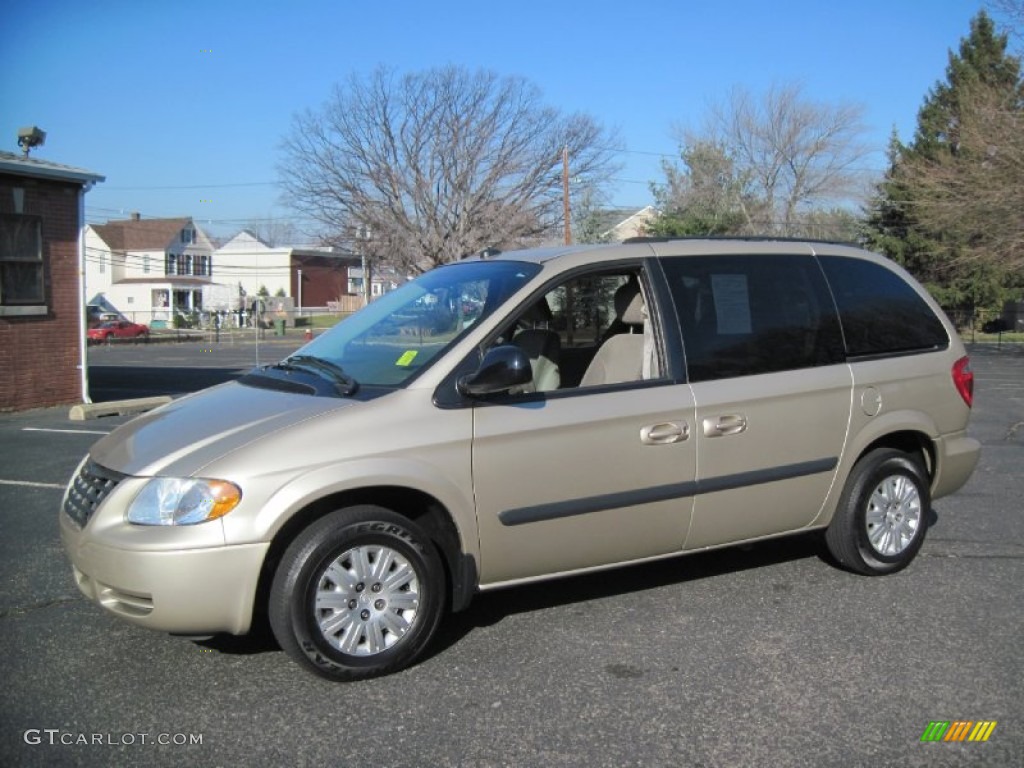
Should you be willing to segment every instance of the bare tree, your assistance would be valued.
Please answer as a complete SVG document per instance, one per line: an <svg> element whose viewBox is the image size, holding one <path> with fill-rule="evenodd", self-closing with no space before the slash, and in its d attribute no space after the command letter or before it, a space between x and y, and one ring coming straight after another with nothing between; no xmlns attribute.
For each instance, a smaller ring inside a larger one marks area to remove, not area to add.
<svg viewBox="0 0 1024 768"><path fill-rule="evenodd" d="M1017 47L1024 43L1024 0L989 0L986 4L991 8L994 17L1001 21L1006 31L1016 41Z"/></svg>
<svg viewBox="0 0 1024 768"><path fill-rule="evenodd" d="M359 233L358 247L372 258L421 269L451 261L493 245L529 241L553 230L562 222L561 187L561 153L567 146L574 176L596 185L612 174L616 139L586 114L565 115L541 103L539 91L523 79L451 67L398 76L383 67L365 78L353 74L318 111L309 110L297 116L283 145L285 158L278 169L291 206L319 220L330 238L345 241Z"/></svg>
<svg viewBox="0 0 1024 768"><path fill-rule="evenodd" d="M573 243L597 243L610 242L608 234L610 227L608 220L609 201L603 190L592 184L577 184L572 188L571 197Z"/></svg>
<svg viewBox="0 0 1024 768"><path fill-rule="evenodd" d="M955 263L980 266L987 264L1010 270L1024 268L1024 104L1004 90L975 83L960 95L961 110L958 119L958 141L955 152L909 154L896 171L916 190L912 208L917 221L928 228L945 233L946 239L958 242Z"/></svg>
<svg viewBox="0 0 1024 768"><path fill-rule="evenodd" d="M746 204L747 228L762 234L801 235L809 213L843 203L860 202L866 193L866 177L862 167L869 150L863 139L862 107L850 104L828 104L805 99L799 85L772 86L760 99L741 87L734 88L727 100L712 105L701 131L680 130L680 140L684 147L716 147L732 166L734 179L742 179L760 204L753 206Z"/></svg>
<svg viewBox="0 0 1024 768"><path fill-rule="evenodd" d="M272 246L295 245L298 235L296 229L290 221L284 218L268 215L264 217L249 219L244 228L266 244Z"/></svg>

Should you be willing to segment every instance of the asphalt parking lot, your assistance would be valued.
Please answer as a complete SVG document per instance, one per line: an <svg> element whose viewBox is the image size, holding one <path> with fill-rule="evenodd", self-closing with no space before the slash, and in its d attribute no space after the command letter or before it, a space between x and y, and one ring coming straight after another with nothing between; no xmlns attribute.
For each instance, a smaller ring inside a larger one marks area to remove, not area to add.
<svg viewBox="0 0 1024 768"><path fill-rule="evenodd" d="M252 340L236 341L226 335L220 342L210 339L201 342L169 343L129 343L93 346L89 348L90 395L95 402L106 402L130 398L164 395L176 396L214 385L237 377L256 366L280 360L305 343L303 334L293 332L285 337L269 336L261 341Z"/></svg>
<svg viewBox="0 0 1024 768"><path fill-rule="evenodd" d="M128 417L71 423L64 408L0 416L0 765L54 765L609 766L1014 766L1024 764L1024 665L1021 652L1024 609L1024 353L979 346L971 351L977 378L972 432L984 445L980 466L965 489L934 504L938 517L919 557L905 572L877 579L849 575L823 561L814 537L790 539L480 596L466 613L450 618L425 662L388 678L341 686L305 674L265 637L195 641L141 630L108 617L79 597L58 541L57 516L63 485L92 442ZM105 399L186 391L189 382L236 375L253 364L251 354L201 346L161 349L141 346L102 350L92 357L94 394ZM930 721L997 721L985 743L922 743L921 738ZM267 361L291 350L281 341L264 349ZM169 368L185 383L166 384Z"/></svg>

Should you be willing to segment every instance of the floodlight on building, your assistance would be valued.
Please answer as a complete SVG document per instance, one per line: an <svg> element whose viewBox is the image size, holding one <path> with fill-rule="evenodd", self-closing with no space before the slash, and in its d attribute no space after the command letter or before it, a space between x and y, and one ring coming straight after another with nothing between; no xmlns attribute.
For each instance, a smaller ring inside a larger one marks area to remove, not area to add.
<svg viewBox="0 0 1024 768"><path fill-rule="evenodd" d="M18 146L22 148L23 153L26 158L29 154L30 150L45 143L46 132L35 126L22 127L18 131Z"/></svg>

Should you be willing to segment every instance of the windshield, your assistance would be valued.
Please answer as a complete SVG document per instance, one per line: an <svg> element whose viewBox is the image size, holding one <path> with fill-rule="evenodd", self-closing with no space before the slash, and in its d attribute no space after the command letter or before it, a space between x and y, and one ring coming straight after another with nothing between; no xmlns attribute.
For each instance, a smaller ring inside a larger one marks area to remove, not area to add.
<svg viewBox="0 0 1024 768"><path fill-rule="evenodd" d="M425 368L475 324L493 312L540 270L539 265L512 261L495 261L454 264L435 269L381 297L301 349L301 355L315 357L339 367L360 386L401 386Z"/></svg>

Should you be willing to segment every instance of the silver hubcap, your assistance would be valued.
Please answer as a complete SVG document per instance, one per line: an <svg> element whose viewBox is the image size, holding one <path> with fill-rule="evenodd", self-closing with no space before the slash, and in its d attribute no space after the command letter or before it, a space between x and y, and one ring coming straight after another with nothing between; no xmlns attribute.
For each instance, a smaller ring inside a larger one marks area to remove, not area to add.
<svg viewBox="0 0 1024 768"><path fill-rule="evenodd" d="M387 546L364 545L347 550L327 567L318 581L315 602L315 616L323 637L335 648L348 655L368 656L382 652L395 645L414 625L419 609L419 582L415 570L403 556Z"/></svg>
<svg viewBox="0 0 1024 768"><path fill-rule="evenodd" d="M897 555L904 551L914 538L921 523L922 511L921 499L915 484L903 475L892 475L882 480L873 491L869 500L866 516L866 527L868 539L875 551L882 555L889 556Z"/></svg>

